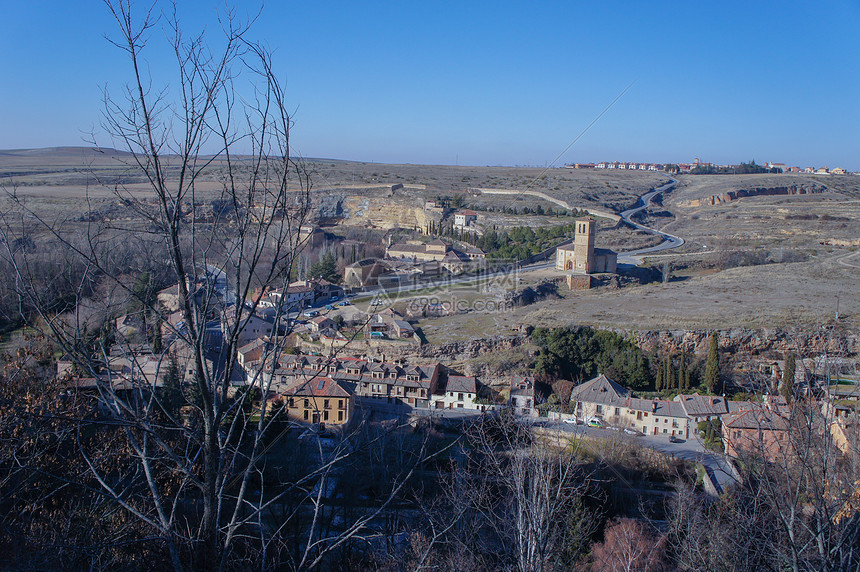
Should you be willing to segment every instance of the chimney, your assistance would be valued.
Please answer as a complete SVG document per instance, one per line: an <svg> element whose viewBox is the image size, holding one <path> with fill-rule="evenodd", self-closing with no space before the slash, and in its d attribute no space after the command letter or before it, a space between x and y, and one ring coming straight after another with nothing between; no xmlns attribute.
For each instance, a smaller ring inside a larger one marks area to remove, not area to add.
<svg viewBox="0 0 860 572"><path fill-rule="evenodd" d="M656 400L654 400L652 406L652 413L656 413L658 405L658 401Z"/></svg>

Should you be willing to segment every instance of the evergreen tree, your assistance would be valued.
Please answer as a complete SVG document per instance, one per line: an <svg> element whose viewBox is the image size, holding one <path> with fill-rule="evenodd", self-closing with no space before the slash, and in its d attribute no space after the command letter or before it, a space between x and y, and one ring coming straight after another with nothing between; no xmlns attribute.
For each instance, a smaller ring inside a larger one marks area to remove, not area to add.
<svg viewBox="0 0 860 572"><path fill-rule="evenodd" d="M337 270L336 260L334 254L330 252L321 257L319 261L310 265L308 268L307 277L311 279L322 278L331 282L336 283L340 281L340 276Z"/></svg>
<svg viewBox="0 0 860 572"><path fill-rule="evenodd" d="M680 360L680 364L678 372L678 386L679 390L685 389L685 381L688 377L686 369L686 352L685 348L682 352Z"/></svg>
<svg viewBox="0 0 860 572"><path fill-rule="evenodd" d="M164 376L160 390L160 397L162 405L166 413L175 419L179 416L180 408L185 404L185 399L182 390L182 375L177 361L175 355L171 354L168 364L168 368Z"/></svg>
<svg viewBox="0 0 860 572"><path fill-rule="evenodd" d="M673 389L676 377L674 367L672 361L671 354L667 354L664 361L664 376L665 384L667 389Z"/></svg>
<svg viewBox="0 0 860 572"><path fill-rule="evenodd" d="M663 378L663 370L661 367L657 372L655 383L655 388L658 392L662 390Z"/></svg>
<svg viewBox="0 0 860 572"><path fill-rule="evenodd" d="M706 364L705 375L705 383L710 393L715 393L718 388L720 372L719 355L719 345L717 332L713 332L710 338L710 343L709 352Z"/></svg>
<svg viewBox="0 0 860 572"><path fill-rule="evenodd" d="M163 349L163 342L161 328L157 322L156 325L151 328L151 347L154 354L160 354Z"/></svg>
<svg viewBox="0 0 860 572"><path fill-rule="evenodd" d="M794 396L794 383L796 368L796 363L794 353L789 353L786 357L783 371L782 382L780 388L780 392L787 402L791 402Z"/></svg>

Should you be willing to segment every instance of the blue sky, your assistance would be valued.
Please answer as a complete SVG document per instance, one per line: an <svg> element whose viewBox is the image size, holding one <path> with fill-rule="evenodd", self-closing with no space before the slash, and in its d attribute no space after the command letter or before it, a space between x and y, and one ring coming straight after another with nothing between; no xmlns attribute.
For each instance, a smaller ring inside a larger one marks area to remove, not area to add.
<svg viewBox="0 0 860 572"><path fill-rule="evenodd" d="M779 2L663 3L656 7L646 2L467 2L449 3L373 2L269 2L250 34L274 49L276 69L286 82L290 105L296 110L293 146L305 156L388 162L495 165L543 165L554 160L607 105L632 83L632 87L558 162L613 160L681 162L695 158L721 163L751 160L860 169L860 1L846 2ZM129 78L126 59L103 38L115 28L101 1L6 0L0 21L0 149L78 144L100 122L102 86L117 89ZM181 20L189 32L206 26L215 38L214 15L225 4L220 0L181 1ZM154 32L146 59L158 85L169 80L169 54L161 45L164 36ZM255 12L256 3L241 2L238 10Z"/></svg>

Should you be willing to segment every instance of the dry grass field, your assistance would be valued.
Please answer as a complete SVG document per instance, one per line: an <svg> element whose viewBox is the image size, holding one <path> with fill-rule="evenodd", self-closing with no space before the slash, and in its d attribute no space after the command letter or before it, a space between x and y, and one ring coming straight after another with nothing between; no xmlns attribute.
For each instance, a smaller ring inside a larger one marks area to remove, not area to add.
<svg viewBox="0 0 860 572"><path fill-rule="evenodd" d="M674 272L671 282L572 292L560 287L559 298L501 313L472 313L462 316L422 320L421 325L429 341L435 342L508 332L521 323L540 325L584 324L631 329L668 329L775 326L832 321L839 295L841 320L860 326L860 176L827 177L795 175L685 176L678 177L680 186L650 212L667 211L660 216L645 216L644 220L686 239L683 248L653 257L646 262L656 266L669 261ZM322 195L333 193L381 198L391 195L390 186L401 182L408 186L401 193L411 200L463 193L478 206L495 206L513 200L508 196L467 194L472 187L537 190L579 206L619 210L634 205L639 196L667 179L664 174L581 171L530 168L397 165L311 160L315 188ZM73 218L89 210L122 207L110 190L113 183L124 182L144 198L148 192L122 154L105 154L77 148L0 152L0 176L6 189L15 192L41 215ZM713 206L685 206L690 200L734 189L815 184L824 192L808 195L748 197ZM622 250L653 244L655 238L603 220L597 245ZM500 226L558 224L566 219L487 213L488 220ZM207 172L208 186L200 189L201 197L217 197L219 168L216 163ZM523 285L558 275L549 270L523 275ZM520 197L518 204L539 204L539 199Z"/></svg>

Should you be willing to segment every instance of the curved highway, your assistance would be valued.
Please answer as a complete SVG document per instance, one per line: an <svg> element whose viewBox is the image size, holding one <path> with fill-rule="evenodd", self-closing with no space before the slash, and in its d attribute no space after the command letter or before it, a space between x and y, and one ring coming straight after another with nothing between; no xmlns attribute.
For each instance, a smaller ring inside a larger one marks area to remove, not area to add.
<svg viewBox="0 0 860 572"><path fill-rule="evenodd" d="M673 179L671 181L642 196L635 207L620 213L622 221L640 230L663 237L664 241L656 246L618 253L618 264L640 265L644 254L681 247L685 242L683 238L648 227L631 220L633 215L649 207L654 197L673 188L677 185L677 181Z"/></svg>

